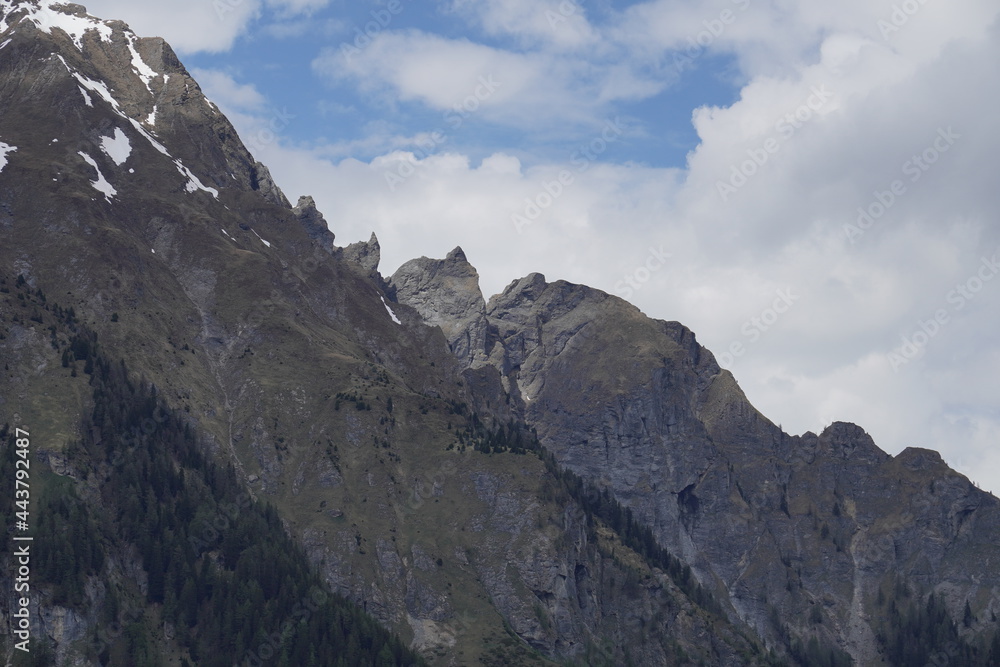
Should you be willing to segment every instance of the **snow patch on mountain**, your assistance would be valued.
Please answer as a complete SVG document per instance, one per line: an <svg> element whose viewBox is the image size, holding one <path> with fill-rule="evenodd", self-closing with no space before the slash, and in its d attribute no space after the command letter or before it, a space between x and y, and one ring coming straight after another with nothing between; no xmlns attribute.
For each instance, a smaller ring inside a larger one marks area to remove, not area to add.
<svg viewBox="0 0 1000 667"><path fill-rule="evenodd" d="M131 34L127 34L128 47L132 57L132 64L134 69L152 96L153 92L150 83L160 75L147 65L138 52L135 45L137 38Z"/></svg>
<svg viewBox="0 0 1000 667"><path fill-rule="evenodd" d="M199 190L206 192L210 194L217 199L218 197L218 190L206 186L185 166L180 161L175 159L174 163L177 167L179 172L189 178L185 188L188 193L193 193Z"/></svg>
<svg viewBox="0 0 1000 667"><path fill-rule="evenodd" d="M10 18L10 14L13 9L13 4L8 0L0 0L0 34L6 32L10 26L8 22Z"/></svg>
<svg viewBox="0 0 1000 667"><path fill-rule="evenodd" d="M120 166L126 162L132 152L132 148L128 138L120 128L116 128L113 136L102 138L101 149L114 161L116 165Z"/></svg>
<svg viewBox="0 0 1000 667"><path fill-rule="evenodd" d="M172 160L178 170L188 181L185 188L187 192L192 193L200 190L208 193L218 199L218 190L206 186L179 160L170 155L169 151L146 130L140 122L123 113L118 102L113 96L105 83L92 80L72 70L61 56L57 56L63 63L72 76L79 82L81 86L93 92L106 101L119 116L131 124L142 136L146 138L155 149Z"/></svg>
<svg viewBox="0 0 1000 667"><path fill-rule="evenodd" d="M84 35L90 32L96 32L99 39L110 43L114 34L114 29L104 21L86 15L85 10L78 5L75 8L62 3L50 3L42 1L37 8L28 4L17 5L17 9L23 9L27 11L18 23L26 19L32 21L39 29L52 35L55 29L60 30L68 35L76 47L82 52L83 48L82 40ZM151 82L161 76L144 61L136 46L139 38L127 29L124 33L131 58L132 68L152 95ZM16 5L8 0L1 0L0 7L4 18L0 24L0 34L8 29L9 15ZM8 39L0 47L4 47L12 40Z"/></svg>
<svg viewBox="0 0 1000 667"><path fill-rule="evenodd" d="M393 311L388 305L385 301L384 297L379 296L383 305L390 316L393 322L397 324L402 324Z"/></svg>
<svg viewBox="0 0 1000 667"><path fill-rule="evenodd" d="M1 44L0 45L0 50L1 50L7 46L12 40L13 39L7 39Z"/></svg>
<svg viewBox="0 0 1000 667"><path fill-rule="evenodd" d="M108 201L111 201L111 197L118 195L116 189L109 183L100 170L95 160L83 151L77 152L97 173L97 179L90 184L97 190L103 193Z"/></svg>
<svg viewBox="0 0 1000 667"><path fill-rule="evenodd" d="M54 3L42 2L39 7L32 7L28 5L20 5L29 11L25 18L32 21L43 31L52 34L54 29L60 29L69 36L76 47L82 51L82 38L85 33L96 31L100 39L107 41L111 40L113 32L112 28L100 20L85 16L78 16L67 12L65 5Z"/></svg>
<svg viewBox="0 0 1000 667"><path fill-rule="evenodd" d="M251 230L266 246L270 248L271 247L271 243L263 239L255 230Z"/></svg>
<svg viewBox="0 0 1000 667"><path fill-rule="evenodd" d="M67 70L78 82L81 88L95 93L107 102L113 109L117 113L125 117L121 111L118 103L111 94L107 86L102 82L92 80L79 74L72 69L61 55L56 54L56 56L62 63ZM85 94L89 103L91 98Z"/></svg>
<svg viewBox="0 0 1000 667"><path fill-rule="evenodd" d="M8 163L7 156L8 154L17 150L17 147L7 144L3 142L0 142L0 171L1 173Z"/></svg>

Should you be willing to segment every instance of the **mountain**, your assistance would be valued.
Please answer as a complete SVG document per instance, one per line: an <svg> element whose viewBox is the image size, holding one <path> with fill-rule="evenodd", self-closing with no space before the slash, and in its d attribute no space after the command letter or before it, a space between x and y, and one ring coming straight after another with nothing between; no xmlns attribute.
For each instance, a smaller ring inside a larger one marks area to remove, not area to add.
<svg viewBox="0 0 1000 667"><path fill-rule="evenodd" d="M885 455L859 426L836 422L819 435L788 436L751 406L733 378L682 324L649 319L627 302L590 288L531 274L486 301L460 247L440 260L416 258L386 278L379 273L379 239L341 247L308 195L293 206L162 39L136 37L124 23L91 18L80 5L0 0L0 422L7 441L30 432L33 549L38 556L28 608L35 660L74 664L409 664L420 659L435 665L805 665L1000 664L1000 504L925 449ZM16 446L7 446L1 502L14 533ZM21 608L10 566L0 576L8 629ZM7 659L27 660L10 630L3 638Z"/></svg>

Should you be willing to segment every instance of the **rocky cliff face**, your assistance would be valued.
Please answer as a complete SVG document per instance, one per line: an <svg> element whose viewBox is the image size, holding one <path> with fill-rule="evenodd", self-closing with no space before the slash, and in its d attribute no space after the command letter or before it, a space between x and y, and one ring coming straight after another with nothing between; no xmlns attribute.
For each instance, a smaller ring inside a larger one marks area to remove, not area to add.
<svg viewBox="0 0 1000 667"><path fill-rule="evenodd" d="M311 196L301 196L293 212L298 221L306 231L310 238L316 241L318 245L333 255L335 235L331 232L327 223L321 212L316 208L315 201Z"/></svg>
<svg viewBox="0 0 1000 667"><path fill-rule="evenodd" d="M549 664L570 659L585 664L812 664L804 649L810 639L849 652L860 665L886 661L879 591L904 587L914 600L936 591L971 643L990 639L1000 605L998 504L925 450L888 457L856 426L836 423L821 434L791 438L751 407L734 380L681 324L650 320L631 305L603 292L531 274L486 302L464 252L406 263L387 282L378 272L378 239L340 248L308 196L292 207L162 40L136 38L123 23L90 18L80 6L0 0L0 262L2 267L0 423L32 423L41 467L74 485L86 476L64 456L90 406L86 376L60 363L60 331L49 329L55 302L97 332L103 350L122 359L201 435L209 452L235 470L251 495L271 501L327 582L405 638L435 664ZM55 640L60 659L81 661L72 639L101 630L98 613L56 604L41 586L37 633ZM137 564L111 558L103 578L136 586L146 577ZM975 621L963 623L966 602Z"/></svg>
<svg viewBox="0 0 1000 667"><path fill-rule="evenodd" d="M953 616L959 619L968 600L979 617L992 619L1000 609L1000 581L994 571L978 570L971 587L968 567L980 557L998 563L1000 548L995 540L1000 504L929 452L909 449L894 458L881 451L858 425L834 423L821 434L790 437L751 407L733 378L682 324L650 320L626 302L598 291L533 274L514 283L487 303L484 322L455 307L453 292L443 285L424 290L400 289L396 295L446 332L456 356L466 365L487 358L507 381L528 423L560 464L607 489L655 531L658 541L691 564L700 581L728 603L732 617L752 627L769 645L788 644L790 637L816 637L849 653L860 664L877 664L882 658L876 637L885 613L875 605L880 585L898 576L945 599ZM422 259L408 265L406 283L432 285L444 265L472 274L450 257L440 263Z"/></svg>
<svg viewBox="0 0 1000 667"><path fill-rule="evenodd" d="M454 355L469 367L480 367L488 359L485 354L487 347L488 325L485 315L485 303L478 281L478 273L468 261L461 248L456 248L443 260L432 260L424 257L407 262L394 273L390 281L390 290L396 299L414 308L427 324L441 328Z"/></svg>

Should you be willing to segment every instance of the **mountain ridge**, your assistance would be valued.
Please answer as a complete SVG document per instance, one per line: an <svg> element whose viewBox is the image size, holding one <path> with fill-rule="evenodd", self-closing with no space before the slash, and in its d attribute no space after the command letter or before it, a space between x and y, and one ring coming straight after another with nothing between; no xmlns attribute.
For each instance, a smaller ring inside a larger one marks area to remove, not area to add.
<svg viewBox="0 0 1000 667"><path fill-rule="evenodd" d="M121 22L100 22L108 31L53 28L56 14L91 24L78 5L35 19L40 3L0 1L0 141L15 147L0 172L0 260L11 271L4 285L0 422L37 423L43 463L65 479L84 479L89 466L69 456L92 402L84 386L89 375L52 310L69 310L204 438L205 451L230 466L252 497L269 500L329 587L357 603L435 664L602 664L844 664L890 664L905 624L889 610L927 602L972 664L988 664L1000 603L999 503L925 450L909 449L891 458L858 426L836 422L819 434L787 435L752 406L732 376L683 324L646 318L634 305L598 290L530 273L485 300L474 268L459 247L440 260L419 257L385 278L379 272L379 239L339 247L314 202L303 196L294 209L162 40L135 38ZM83 655L56 626L38 631L51 639L60 658ZM65 610L43 586L38 605L57 615ZM136 582L151 574L134 564Z"/></svg>

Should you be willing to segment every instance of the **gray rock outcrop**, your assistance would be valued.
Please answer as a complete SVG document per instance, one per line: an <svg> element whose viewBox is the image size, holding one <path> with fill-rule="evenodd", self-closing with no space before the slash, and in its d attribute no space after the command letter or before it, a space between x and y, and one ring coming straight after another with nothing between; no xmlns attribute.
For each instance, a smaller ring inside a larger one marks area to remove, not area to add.
<svg viewBox="0 0 1000 667"><path fill-rule="evenodd" d="M394 291L397 301L415 308L428 325L441 327L453 352L466 366L477 367L487 362L486 351L488 324L484 299L479 286L479 276L460 247L456 247L444 260L435 260L424 257L406 262L394 273L390 281L390 290Z"/></svg>
<svg viewBox="0 0 1000 667"><path fill-rule="evenodd" d="M332 254L334 253L334 245L335 235L330 229L323 215L317 208L312 196L301 196L292 212L295 217L303 226L310 238L316 241L323 249Z"/></svg>
<svg viewBox="0 0 1000 667"><path fill-rule="evenodd" d="M377 272L378 266L380 262L380 246L374 231L367 242L356 242L342 249L342 255L344 259L360 266L365 270L373 273Z"/></svg>

